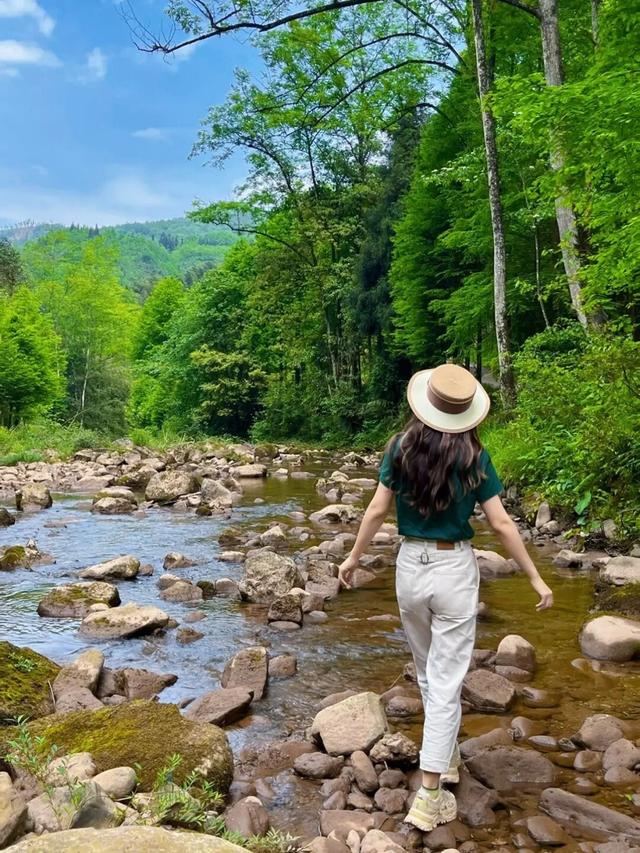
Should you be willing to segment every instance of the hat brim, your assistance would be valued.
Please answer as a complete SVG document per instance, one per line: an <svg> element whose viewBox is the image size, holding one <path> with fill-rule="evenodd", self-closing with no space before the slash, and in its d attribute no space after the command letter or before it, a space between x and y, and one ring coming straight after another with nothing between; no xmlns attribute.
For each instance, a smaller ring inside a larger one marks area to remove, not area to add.
<svg viewBox="0 0 640 853"><path fill-rule="evenodd" d="M407 389L407 398L412 411L419 420L438 431L446 433L461 433L472 429L480 424L487 416L490 408L490 399L482 385L478 382L474 396L468 409L460 413L452 414L443 412L436 408L429 400L427 394L428 383L432 370L421 370L412 376Z"/></svg>

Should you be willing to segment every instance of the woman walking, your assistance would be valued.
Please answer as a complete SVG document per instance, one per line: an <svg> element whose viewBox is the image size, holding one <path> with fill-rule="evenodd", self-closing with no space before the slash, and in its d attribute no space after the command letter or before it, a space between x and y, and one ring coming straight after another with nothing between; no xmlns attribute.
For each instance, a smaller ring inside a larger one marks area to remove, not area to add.
<svg viewBox="0 0 640 853"><path fill-rule="evenodd" d="M539 574L525 548L517 528L505 510L499 495L503 488L489 456L475 430L488 414L490 401L482 385L464 368L449 364L418 372L411 379L406 393L414 416L404 430L389 441L381 464L378 488L364 515L353 550L340 567L340 583L349 588L352 571L387 515L391 500L395 496L399 534L404 537L397 559L396 590L403 626L413 657L425 712L424 735L419 759L424 779L405 821L426 832L457 817L455 796L441 785L458 782L460 758L456 742L461 718L460 694L474 648L479 582L479 571L470 541L474 533L469 521L478 502L504 547L530 581L539 598L537 611L553 606L553 594Z"/></svg>

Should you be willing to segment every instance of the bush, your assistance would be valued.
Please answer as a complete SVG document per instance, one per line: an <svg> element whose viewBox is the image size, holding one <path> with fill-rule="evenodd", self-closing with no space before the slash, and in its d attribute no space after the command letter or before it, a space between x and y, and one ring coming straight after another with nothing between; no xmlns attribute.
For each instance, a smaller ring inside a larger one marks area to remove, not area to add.
<svg viewBox="0 0 640 853"><path fill-rule="evenodd" d="M18 462L28 462L39 461L45 458L47 450L51 450L63 458L68 457L81 448L92 448L104 447L108 440L102 433L75 425L64 425L47 419L43 419L20 425L10 429L0 427L0 465L12 465Z"/></svg>

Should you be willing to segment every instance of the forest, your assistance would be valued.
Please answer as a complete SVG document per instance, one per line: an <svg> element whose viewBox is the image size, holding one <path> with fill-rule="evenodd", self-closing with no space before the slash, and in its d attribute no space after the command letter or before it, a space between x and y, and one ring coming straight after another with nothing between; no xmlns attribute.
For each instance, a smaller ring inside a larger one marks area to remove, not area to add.
<svg viewBox="0 0 640 853"><path fill-rule="evenodd" d="M407 415L403 386L413 370L451 360L468 366L488 383L494 412L483 434L505 482L546 498L588 533L610 516L624 538L640 533L640 116L638 0L472 0L301 4L301 13L277 20L278 3L240 3L219 23L200 13L207 4L172 1L167 12L183 42L157 43L145 29L140 47L168 54L197 39L215 62L216 39L232 37L234 28L249 30L267 70L257 76L240 69L225 102L204 116L193 153L218 168L237 150L246 155L250 169L236 201L201 204L188 214L199 236L171 235L167 245L152 239L143 224L95 232L88 229L53 230L23 245L0 241L0 451L6 458L50 447L56 435L67 446L128 434L149 442L215 436L379 449ZM145 264L131 262L140 239L155 246Z"/></svg>

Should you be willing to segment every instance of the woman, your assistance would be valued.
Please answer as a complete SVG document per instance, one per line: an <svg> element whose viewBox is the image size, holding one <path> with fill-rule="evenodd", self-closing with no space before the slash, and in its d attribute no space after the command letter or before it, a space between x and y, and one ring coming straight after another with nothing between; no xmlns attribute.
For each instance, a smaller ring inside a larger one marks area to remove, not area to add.
<svg viewBox="0 0 640 853"><path fill-rule="evenodd" d="M405 820L425 832L456 818L457 810L455 796L440 785L458 781L459 754L456 741L461 718L460 693L473 653L478 602L479 570L470 542L475 532L468 522L478 502L504 547L530 581L539 598L536 610L545 610L553 605L553 594L539 574L525 548L517 528L505 510L499 496L503 488L489 456L477 437L476 428L488 414L490 401L483 387L463 368L449 364L414 374L406 392L414 416L403 432L391 438L381 464L378 488L366 511L352 550L339 569L340 583L349 588L351 574L387 514L391 500L395 494L399 533L404 537L397 560L396 589L403 626L414 660L425 711L424 735L420 757L423 783Z"/></svg>

